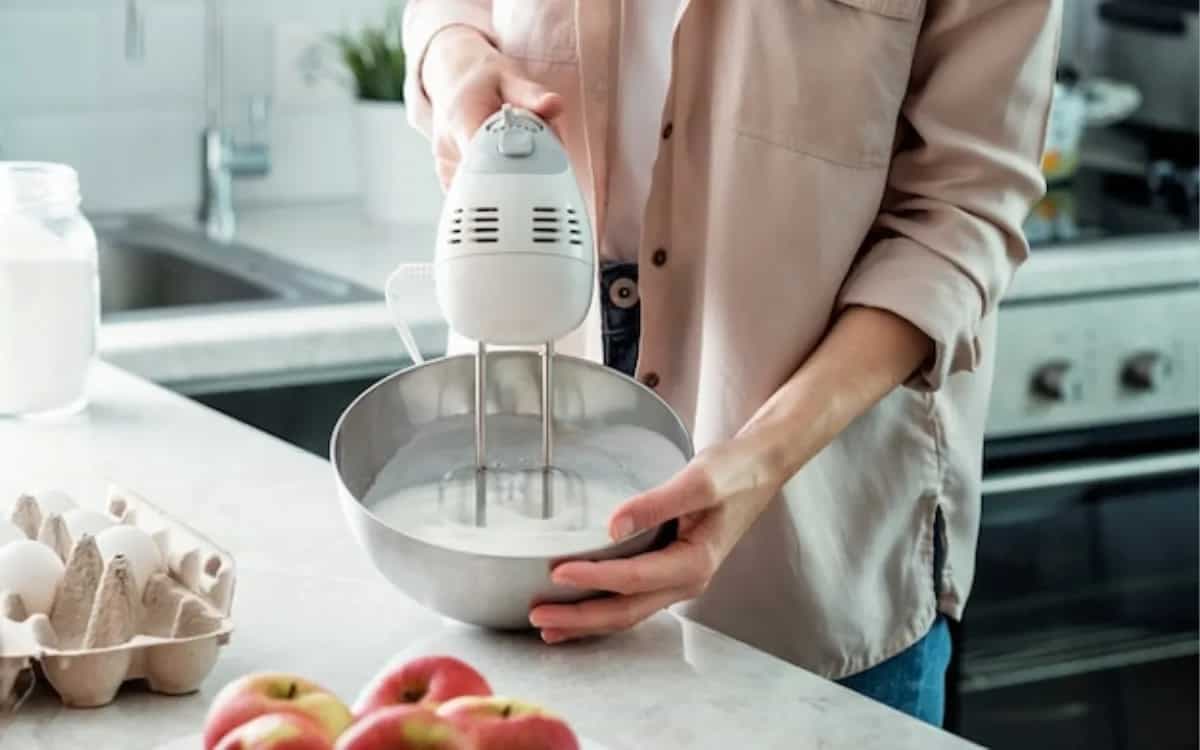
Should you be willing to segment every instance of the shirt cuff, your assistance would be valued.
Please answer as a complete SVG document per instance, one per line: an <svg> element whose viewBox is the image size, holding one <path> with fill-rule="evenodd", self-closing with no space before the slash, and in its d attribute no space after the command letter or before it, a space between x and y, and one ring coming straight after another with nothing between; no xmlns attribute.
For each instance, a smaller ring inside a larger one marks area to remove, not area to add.
<svg viewBox="0 0 1200 750"><path fill-rule="evenodd" d="M485 5L467 0L410 0L406 8L403 29L403 44L407 60L404 88L406 110L409 123L429 138L432 133L432 106L421 82L421 71L430 42L437 33L451 26L463 25L472 28L482 34L495 46L495 41L490 10Z"/></svg>
<svg viewBox="0 0 1200 750"><path fill-rule="evenodd" d="M979 364L981 355L977 334L982 315L983 303L980 289L963 270L941 255L907 238L883 239L865 252L843 286L838 301L838 312L849 306L863 306L883 309L901 317L926 334L936 346L934 356L907 382L906 386L922 391L933 391L940 388L949 375L973 371Z"/></svg>

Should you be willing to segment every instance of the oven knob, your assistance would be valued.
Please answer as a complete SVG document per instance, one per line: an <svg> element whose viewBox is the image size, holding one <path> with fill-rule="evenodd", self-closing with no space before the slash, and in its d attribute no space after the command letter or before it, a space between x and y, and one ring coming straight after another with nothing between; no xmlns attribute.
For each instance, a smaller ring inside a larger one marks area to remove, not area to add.
<svg viewBox="0 0 1200 750"><path fill-rule="evenodd" d="M1125 362L1121 376L1123 385L1129 389L1143 392L1155 390L1169 373L1169 361L1158 352L1144 352L1131 357Z"/></svg>
<svg viewBox="0 0 1200 750"><path fill-rule="evenodd" d="M1055 401L1064 401L1077 399L1081 396L1082 384L1075 375L1071 362L1061 361L1055 361L1042 366L1035 372L1032 384L1032 390L1034 394L1042 398Z"/></svg>

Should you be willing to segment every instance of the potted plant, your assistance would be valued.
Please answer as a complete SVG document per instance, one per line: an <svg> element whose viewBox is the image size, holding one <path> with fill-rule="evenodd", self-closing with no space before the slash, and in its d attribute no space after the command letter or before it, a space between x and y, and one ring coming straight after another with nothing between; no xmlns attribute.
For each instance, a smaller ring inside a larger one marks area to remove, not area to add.
<svg viewBox="0 0 1200 750"><path fill-rule="evenodd" d="M404 104L405 57L401 37L401 9L393 5L381 26L368 25L356 33L345 32L333 35L332 39L347 73L356 98L354 114L359 176L366 212L372 219L388 222L420 219L421 210L417 207L428 205L429 197L422 194L437 188L429 156L429 148L423 137L408 124Z"/></svg>

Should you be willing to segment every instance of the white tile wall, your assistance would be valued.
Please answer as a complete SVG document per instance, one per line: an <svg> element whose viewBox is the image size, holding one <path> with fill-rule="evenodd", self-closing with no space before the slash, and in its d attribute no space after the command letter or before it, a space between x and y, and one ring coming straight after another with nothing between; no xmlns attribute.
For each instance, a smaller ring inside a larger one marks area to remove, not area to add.
<svg viewBox="0 0 1200 750"><path fill-rule="evenodd" d="M125 55L125 0L0 0L0 159L42 159L69 162L80 171L86 209L90 211L150 210L195 205L198 195L198 136L204 125L204 0L137 0L143 14L145 33L144 58L130 62ZM382 17L389 0L223 0L225 23L226 121L244 135L250 97L271 96L269 135L273 164L269 177L239 181L236 188L240 205L345 198L357 192L351 95L324 84L315 88L288 86L278 66L289 63L285 48L276 49L277 27L322 33L348 28ZM411 206L412 220L431 220L440 201L431 168L412 176L429 186L430 204Z"/></svg>

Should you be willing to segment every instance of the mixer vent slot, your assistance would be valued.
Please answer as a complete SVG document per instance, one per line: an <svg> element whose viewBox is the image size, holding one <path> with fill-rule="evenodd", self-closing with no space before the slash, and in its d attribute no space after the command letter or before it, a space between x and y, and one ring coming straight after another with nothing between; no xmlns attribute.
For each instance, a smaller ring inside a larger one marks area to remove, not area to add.
<svg viewBox="0 0 1200 750"><path fill-rule="evenodd" d="M568 232L569 243L578 246L582 245L582 232L580 222L576 215L575 209L568 207L566 210L567 217L566 221Z"/></svg>
<svg viewBox="0 0 1200 750"><path fill-rule="evenodd" d="M499 208L494 206L476 206L465 210L461 207L454 210L451 224L449 244L460 244L465 241L474 244L494 244L498 242L499 236Z"/></svg>
<svg viewBox="0 0 1200 750"><path fill-rule="evenodd" d="M579 221L573 208L562 208L550 206L535 206L532 210L531 222L532 242L539 244L546 244L566 242L573 245L582 245L582 234Z"/></svg>

